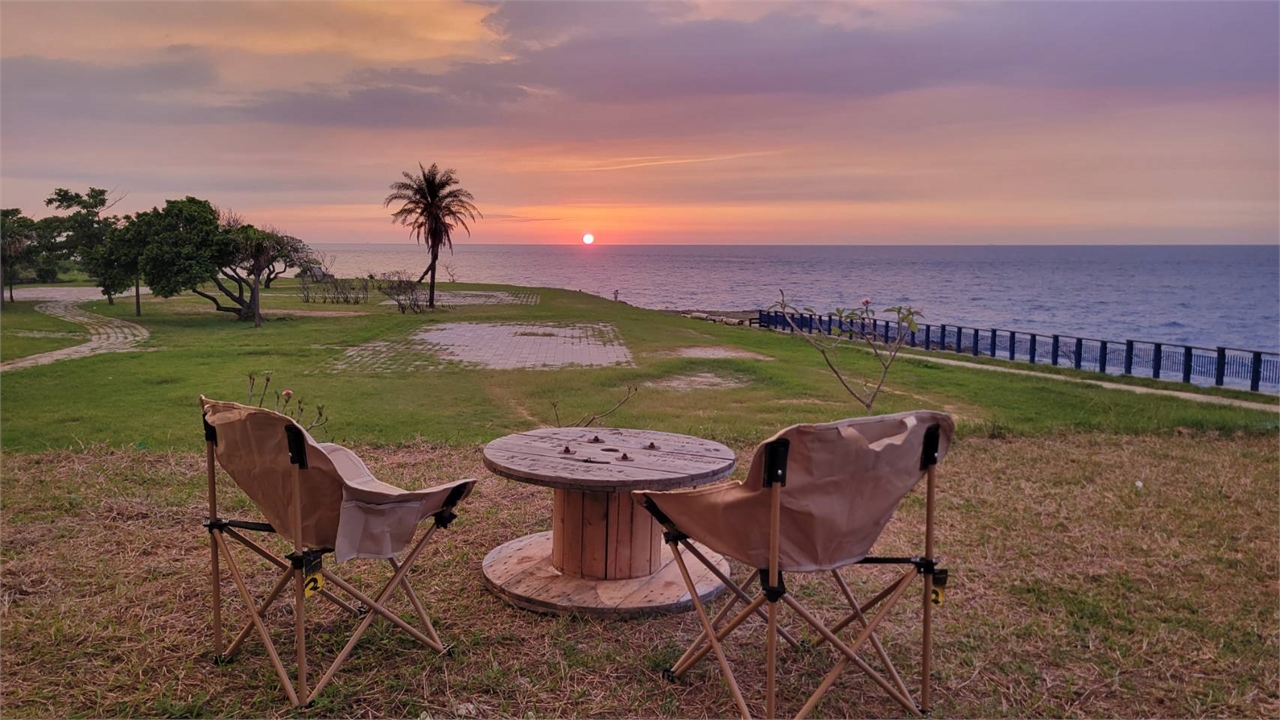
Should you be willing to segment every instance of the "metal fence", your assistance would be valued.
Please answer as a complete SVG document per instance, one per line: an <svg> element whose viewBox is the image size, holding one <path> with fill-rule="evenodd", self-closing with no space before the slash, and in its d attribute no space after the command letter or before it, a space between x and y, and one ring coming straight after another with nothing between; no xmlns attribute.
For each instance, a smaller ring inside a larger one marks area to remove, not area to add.
<svg viewBox="0 0 1280 720"><path fill-rule="evenodd" d="M931 351L990 357L1112 374L1145 377L1206 385L1247 387L1253 391L1280 391L1280 353L1225 347L1210 348L1169 343L1130 340L1116 341L1056 334L1048 335L996 328L986 329L944 324L932 325L925 324L909 334L905 346ZM782 311L760 310L757 323L763 328L852 337L868 334L886 343L897 341L897 322L874 319L850 321L827 315L789 313L790 323Z"/></svg>

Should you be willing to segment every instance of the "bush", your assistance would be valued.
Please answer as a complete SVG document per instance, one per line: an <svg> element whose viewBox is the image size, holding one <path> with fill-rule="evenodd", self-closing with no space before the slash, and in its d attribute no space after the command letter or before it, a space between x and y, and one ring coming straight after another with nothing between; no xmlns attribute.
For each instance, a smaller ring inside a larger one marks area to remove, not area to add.
<svg viewBox="0 0 1280 720"><path fill-rule="evenodd" d="M58 281L59 273L61 266L60 261L54 256L50 254L46 254L39 258L35 267L35 277L38 283L53 283Z"/></svg>

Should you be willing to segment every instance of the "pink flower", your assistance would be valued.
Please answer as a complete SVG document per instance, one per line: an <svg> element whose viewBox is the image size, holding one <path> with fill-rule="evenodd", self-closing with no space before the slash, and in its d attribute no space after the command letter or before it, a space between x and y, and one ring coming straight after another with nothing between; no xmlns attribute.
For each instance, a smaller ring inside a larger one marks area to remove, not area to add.
<svg viewBox="0 0 1280 720"><path fill-rule="evenodd" d="M871 298L867 297L864 297L861 302L863 306L869 306L873 303L872 302Z"/></svg>
<svg viewBox="0 0 1280 720"><path fill-rule="evenodd" d="M287 389L282 392L282 396L286 399L287 399L291 398L293 394L294 394L292 390L287 390Z"/></svg>

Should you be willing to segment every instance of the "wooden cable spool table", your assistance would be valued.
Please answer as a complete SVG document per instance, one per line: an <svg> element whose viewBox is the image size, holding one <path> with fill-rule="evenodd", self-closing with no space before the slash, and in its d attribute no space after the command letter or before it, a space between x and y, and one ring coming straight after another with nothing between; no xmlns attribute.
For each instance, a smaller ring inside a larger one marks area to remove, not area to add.
<svg viewBox="0 0 1280 720"><path fill-rule="evenodd" d="M621 617L687 610L693 604L668 547L662 542L661 527L641 504L633 501L632 491L673 489L707 484L728 477L736 466L733 450L721 444L689 436L654 431L604 428L545 428L506 436L490 442L484 449L484 464L495 474L521 482L550 487L554 492L552 530L515 539L490 551L483 562L484 581L492 591L518 607L543 612ZM690 566L701 599L709 599L724 589L723 583L709 570ZM728 561L703 546L699 547L727 577Z"/></svg>

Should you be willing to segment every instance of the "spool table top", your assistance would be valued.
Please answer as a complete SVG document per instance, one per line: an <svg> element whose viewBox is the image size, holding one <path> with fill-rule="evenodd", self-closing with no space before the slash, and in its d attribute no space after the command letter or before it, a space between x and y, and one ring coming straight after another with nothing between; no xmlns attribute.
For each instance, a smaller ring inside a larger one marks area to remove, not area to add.
<svg viewBox="0 0 1280 720"><path fill-rule="evenodd" d="M505 436L488 443L484 450L484 464L493 473L518 481L560 489L605 492L641 490L661 490L702 485L717 481L731 474L736 466L734 451L722 444L690 436L656 431L609 428L543 428Z"/></svg>

